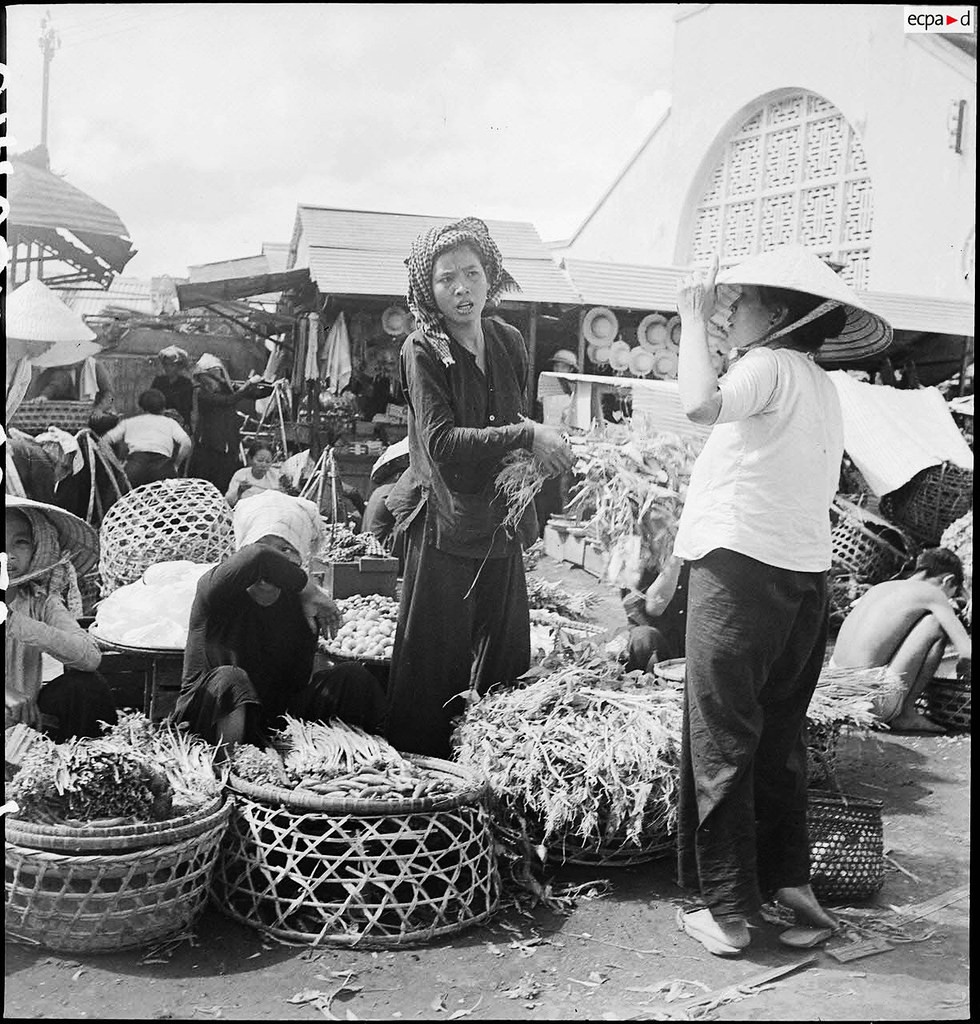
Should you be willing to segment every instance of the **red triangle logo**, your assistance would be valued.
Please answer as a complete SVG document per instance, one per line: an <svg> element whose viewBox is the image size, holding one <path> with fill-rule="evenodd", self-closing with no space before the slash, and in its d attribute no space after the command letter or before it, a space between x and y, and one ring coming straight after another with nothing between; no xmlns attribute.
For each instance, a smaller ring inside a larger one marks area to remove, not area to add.
<svg viewBox="0 0 980 1024"><path fill-rule="evenodd" d="M945 21L946 26L957 23L959 19L948 15L946 17L946 23Z"/></svg>

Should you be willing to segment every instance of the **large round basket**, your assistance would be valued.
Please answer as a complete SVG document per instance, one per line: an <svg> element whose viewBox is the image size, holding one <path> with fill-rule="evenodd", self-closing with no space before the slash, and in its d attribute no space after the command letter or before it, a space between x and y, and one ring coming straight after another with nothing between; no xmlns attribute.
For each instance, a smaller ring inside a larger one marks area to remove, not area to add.
<svg viewBox="0 0 980 1024"><path fill-rule="evenodd" d="M157 846L118 853L64 854L22 846L8 841L5 845L5 925L8 938L62 952L83 953L113 952L160 941L187 929L207 899L212 871L232 806L226 800L216 811L199 821L197 833L170 843L166 834L160 835Z"/></svg>
<svg viewBox="0 0 980 1024"><path fill-rule="evenodd" d="M867 900L880 891L884 882L884 861L882 803L812 789L808 794L807 822L810 848L812 888L819 899L838 903Z"/></svg>
<svg viewBox="0 0 980 1024"><path fill-rule="evenodd" d="M945 529L972 508L973 471L947 463L925 469L917 474L901 488L883 496L880 505L884 514L908 532L919 543L926 546L938 545Z"/></svg>
<svg viewBox="0 0 980 1024"><path fill-rule="evenodd" d="M106 514L100 528L100 572L104 597L121 586L137 581L149 566L162 561L186 560L202 564L221 561L235 551L231 510L218 489L203 479L183 478L158 481L135 488L113 504Z"/></svg>
<svg viewBox="0 0 980 1024"><path fill-rule="evenodd" d="M971 679L935 678L927 686L925 692L926 714L936 723L956 731L971 732Z"/></svg>
<svg viewBox="0 0 980 1024"><path fill-rule="evenodd" d="M22 402L10 419L9 425L33 436L43 432L50 426L56 426L70 433L75 434L86 426L93 411L93 401L41 401L34 399Z"/></svg>
<svg viewBox="0 0 980 1024"><path fill-rule="evenodd" d="M237 804L214 879L215 903L229 916L287 943L385 949L418 944L454 934L488 920L499 904L500 883L493 838L481 788L470 774L449 761L412 756L410 760L430 772L445 775L460 787L456 795L418 800L339 800L274 787L256 786L232 776L229 783Z"/></svg>
<svg viewBox="0 0 980 1024"><path fill-rule="evenodd" d="M898 572L911 554L910 546L896 527L877 516L839 497L834 503L833 510L836 520L832 530L832 560L834 565L844 568L866 582L873 584L885 580Z"/></svg>
<svg viewBox="0 0 980 1024"><path fill-rule="evenodd" d="M568 833L554 834L546 839L544 826L539 816L526 811L519 811L500 803L494 810L494 830L503 843L519 852L532 848L546 850L546 861L554 865L566 864L602 867L627 867L650 862L673 854L676 848L675 834L669 828L667 812L661 810L648 812L638 840L629 840L624 826L602 839L584 840L579 836Z"/></svg>

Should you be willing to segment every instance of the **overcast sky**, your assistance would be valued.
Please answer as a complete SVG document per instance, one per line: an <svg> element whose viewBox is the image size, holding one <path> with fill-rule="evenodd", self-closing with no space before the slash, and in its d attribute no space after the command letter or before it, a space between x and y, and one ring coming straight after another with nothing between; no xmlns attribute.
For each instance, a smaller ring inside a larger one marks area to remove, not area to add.
<svg viewBox="0 0 980 1024"><path fill-rule="evenodd" d="M185 275L188 265L256 254L264 241L289 242L298 202L361 209L532 221L547 241L569 236L581 222L652 128L668 99L675 4L468 5L458 4L194 4L64 4L50 9L62 44L51 65L49 136L53 170L121 215L139 252L126 268L126 275ZM40 142L42 53L37 43L45 5L7 5L9 130L14 154Z"/></svg>

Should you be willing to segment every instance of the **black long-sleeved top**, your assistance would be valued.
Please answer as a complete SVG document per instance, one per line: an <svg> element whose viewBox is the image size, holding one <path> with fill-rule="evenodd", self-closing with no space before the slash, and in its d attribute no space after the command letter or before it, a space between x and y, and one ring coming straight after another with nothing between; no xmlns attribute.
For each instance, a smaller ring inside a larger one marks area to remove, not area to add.
<svg viewBox="0 0 980 1024"><path fill-rule="evenodd" d="M408 336L400 353L400 371L409 411L410 474L422 494L408 521L427 503L427 540L447 553L468 557L501 557L512 552L511 540L499 526L508 511L502 497L496 493L495 480L506 454L517 449L533 447L533 423L522 421L528 358L522 337L515 328L484 318L486 374L481 372L472 353L451 339L450 350L455 362L447 368L419 331ZM521 524L520 537L529 543L537 534L533 504Z"/></svg>
<svg viewBox="0 0 980 1024"><path fill-rule="evenodd" d="M191 611L183 671L182 692L192 692L212 669L229 664L246 670L262 704L264 717L268 720L283 713L290 697L310 681L317 641L302 611L299 594L307 584L307 573L278 552L261 544L248 545L204 575L199 582ZM279 600L267 607L260 606L247 593L247 588L261 578L281 589Z"/></svg>
<svg viewBox="0 0 980 1024"><path fill-rule="evenodd" d="M189 377L179 376L172 381L164 374L154 378L150 387L160 391L164 395L166 402L166 408L174 409L182 418L185 430L190 432L192 421L193 397L194 386Z"/></svg>
<svg viewBox="0 0 980 1024"><path fill-rule="evenodd" d="M253 402L264 393L261 388L249 383L235 392L224 386L212 388L208 385L198 387L198 421L193 442L198 447L221 453L237 452L240 439L241 420L236 407L245 402Z"/></svg>

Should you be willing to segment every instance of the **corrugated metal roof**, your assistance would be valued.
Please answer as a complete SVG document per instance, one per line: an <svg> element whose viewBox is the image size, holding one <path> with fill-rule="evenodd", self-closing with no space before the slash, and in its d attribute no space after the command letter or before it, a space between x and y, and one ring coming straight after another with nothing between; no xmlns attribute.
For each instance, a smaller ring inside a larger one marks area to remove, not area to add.
<svg viewBox="0 0 980 1024"><path fill-rule="evenodd" d="M687 272L684 268L611 263L565 258L562 265L586 306L602 306L643 311L671 312L676 310L676 288ZM858 293L868 307L886 319L895 329L957 335L973 336L975 309L974 302L868 291Z"/></svg>
<svg viewBox="0 0 980 1024"><path fill-rule="evenodd" d="M281 273L287 270L288 257L290 248L289 243L270 243L266 242L262 244L262 254L267 258L269 270L269 273Z"/></svg>
<svg viewBox="0 0 980 1024"><path fill-rule="evenodd" d="M188 267L189 283L199 283L241 277L250 277L263 275L270 272L267 256L264 254L190 266Z"/></svg>
<svg viewBox="0 0 980 1024"><path fill-rule="evenodd" d="M11 169L8 180L10 211L10 226L15 227L39 227L54 228L63 227L76 231L129 238L128 230L116 213L56 175L14 157L10 159Z"/></svg>
<svg viewBox="0 0 980 1024"><path fill-rule="evenodd" d="M346 210L300 205L298 209L292 249L293 255L301 234L309 253L310 273L323 294L404 296L407 290L407 274L404 261L416 236L432 227L447 224L458 218ZM530 223L491 220L486 223L503 256L505 266L521 287L521 292L505 297L503 301L551 303L578 305L580 298Z"/></svg>
<svg viewBox="0 0 980 1024"><path fill-rule="evenodd" d="M407 271L402 253L397 254L316 247L310 250L310 273L322 294L403 297L407 294ZM521 287L519 292L505 293L501 298L501 302L579 304L579 297L553 262L505 257L505 267Z"/></svg>
<svg viewBox="0 0 980 1024"><path fill-rule="evenodd" d="M79 289L67 289L59 290L58 294L72 310L82 316L98 316L106 307L113 306L149 315L156 315L160 310L160 299L155 295L151 281L128 277L116 277L105 290Z"/></svg>

